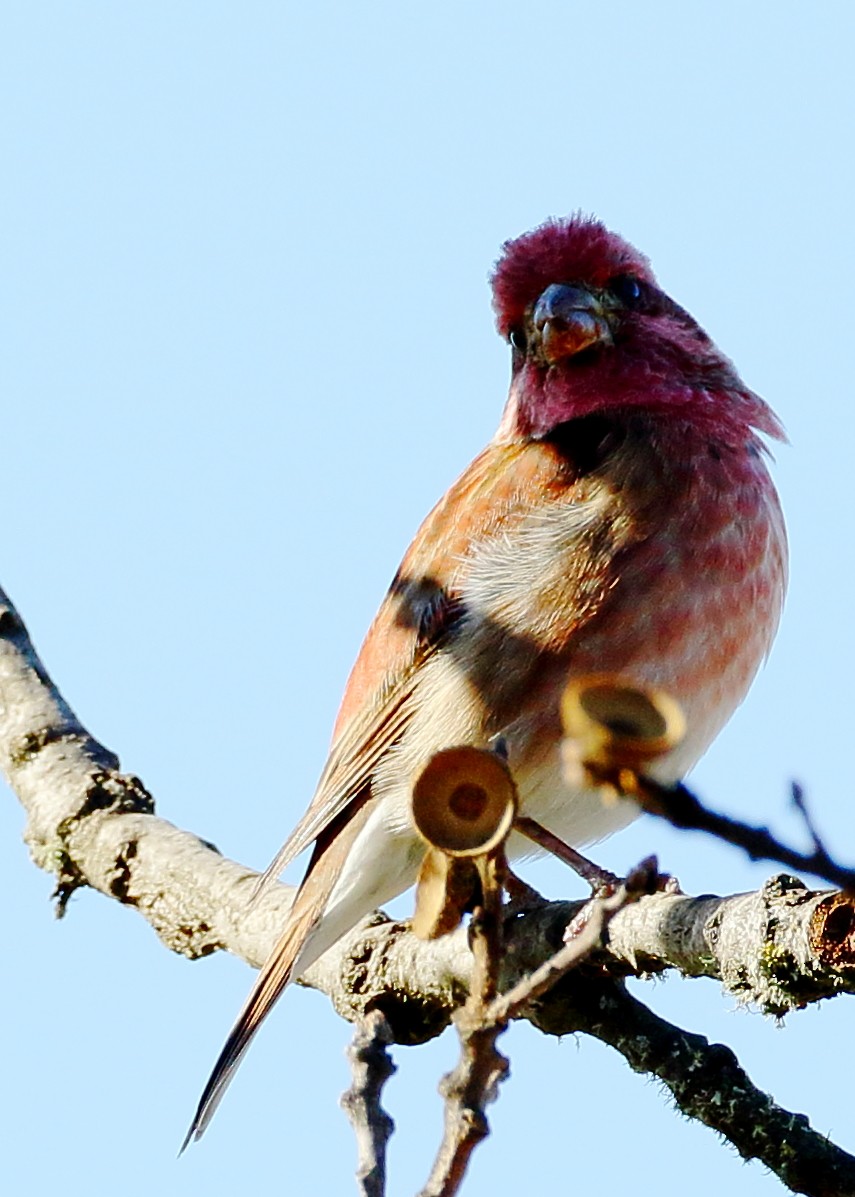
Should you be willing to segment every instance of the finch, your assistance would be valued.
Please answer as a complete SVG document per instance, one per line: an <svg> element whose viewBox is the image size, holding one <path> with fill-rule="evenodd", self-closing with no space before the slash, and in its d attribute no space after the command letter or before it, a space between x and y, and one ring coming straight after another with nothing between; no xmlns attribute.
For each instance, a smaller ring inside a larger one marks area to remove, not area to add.
<svg viewBox="0 0 855 1197"><path fill-rule="evenodd" d="M571 845L581 846L619 828L634 816L631 802L604 805L597 793L575 786L561 775L559 699L569 679L590 673L617 672L631 684L659 686L681 703L688 727L685 739L659 766L660 781L676 781L696 762L744 696L775 635L786 586L787 552L783 521L760 434L784 440L779 421L690 315L658 287L647 258L591 217L550 221L505 245L491 280L498 330L510 347L512 381L496 436L429 513L403 559L355 662L339 712L329 755L312 802L269 870L272 877L309 846L312 856L277 945L261 970L205 1088L186 1141L201 1136L253 1036L284 988L365 915L413 884L424 852L409 811L412 780L436 752L452 746L502 747L519 791L521 810ZM509 854L532 849L512 835Z"/></svg>

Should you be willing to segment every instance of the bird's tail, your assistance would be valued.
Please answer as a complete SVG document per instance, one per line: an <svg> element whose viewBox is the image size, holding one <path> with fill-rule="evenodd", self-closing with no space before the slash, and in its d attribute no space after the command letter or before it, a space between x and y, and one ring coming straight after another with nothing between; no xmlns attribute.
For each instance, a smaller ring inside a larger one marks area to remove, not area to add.
<svg viewBox="0 0 855 1197"><path fill-rule="evenodd" d="M371 809L367 791L365 797L352 803L337 819L331 821L318 837L308 869L289 913L286 926L270 956L263 966L218 1058L206 1085L179 1154L193 1141L201 1138L258 1029L293 976L297 964L303 970L328 948L335 937L330 938L331 928L315 937L352 846ZM357 910L350 921L337 927L337 934L343 934L365 912Z"/></svg>
<svg viewBox="0 0 855 1197"><path fill-rule="evenodd" d="M328 893L319 908L318 895L308 893L314 887L304 886L299 892L290 913L287 928L263 966L211 1072L179 1154L193 1141L201 1138L260 1026L291 979L295 963L322 914Z"/></svg>

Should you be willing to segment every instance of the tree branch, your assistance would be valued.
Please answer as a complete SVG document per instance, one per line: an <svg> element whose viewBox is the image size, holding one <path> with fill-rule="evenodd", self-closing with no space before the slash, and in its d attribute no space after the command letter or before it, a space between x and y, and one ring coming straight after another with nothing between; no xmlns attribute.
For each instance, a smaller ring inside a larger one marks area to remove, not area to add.
<svg viewBox="0 0 855 1197"><path fill-rule="evenodd" d="M548 903L507 927L503 991L487 1011L487 1020L502 1019L509 1007L547 1034L558 1036L581 1032L592 1035L619 1051L634 1070L657 1076L666 1085L679 1109L725 1136L746 1159L758 1159L794 1191L813 1197L835 1197L855 1191L855 1159L809 1127L807 1118L781 1108L754 1086L729 1049L667 1023L626 992L622 982L602 976L602 966L618 967L621 940L633 929L632 913L643 916L633 924L639 932L646 926L655 940L668 942L668 919L648 918L656 907L677 915L671 928L676 945L695 920L686 916L692 907L699 915L713 907L713 925L725 926L724 942L746 923L746 907L760 906L764 891L773 904L768 909L788 910L786 903L809 894L786 878L769 883L760 894L728 899L692 899L677 895L650 896L611 914L609 947L590 954L588 967L576 971L545 992L529 979L527 954L537 942L534 958L540 960L542 947L559 943L568 917L586 904ZM401 1041L416 1042L451 1019L455 1003L447 994L465 982L471 960L462 931L426 946L433 948L426 970L422 956L412 956L412 938L401 924L378 923L353 936L346 950L363 966L356 1007L364 1003L382 1008ZM837 896L814 895L794 907L814 912L805 916L808 923L833 923ZM558 950L558 958L584 956L601 930L601 921L593 920L578 941ZM330 953L321 964L329 973L315 976L313 982L328 993L331 977L348 975L347 963ZM482 1086L490 1079L477 1073L477 1041L468 1050L464 1040L464 1074ZM354 1017L353 998L335 993L347 1016ZM710 955L707 975L715 975L717 965ZM481 1026L476 1029L481 1036L495 1028ZM425 1193L444 1193L445 1188L426 1188ZM554 961L543 968L555 975ZM528 999L522 1008L516 1000L520 995ZM425 997L433 985L433 998Z"/></svg>
<svg viewBox="0 0 855 1197"><path fill-rule="evenodd" d="M139 780L120 772L118 759L86 731L46 673L12 604L0 590L0 764L27 812L26 840L36 863L56 875L60 914L74 889L85 884L141 912L169 948L193 959L224 947L256 967L269 955L293 897L289 886L273 886L250 904L257 873L222 857L215 847L155 816L153 800ZM741 998L777 1014L855 987L855 898L812 892L790 877L776 877L757 893L724 898L661 894L646 897L612 916L607 941L590 962L615 977L675 968L688 976L716 977ZM544 1031L560 1035L583 1030L611 1043L637 1069L655 1073L670 1087L680 1108L724 1132L747 1158L758 1157L793 1188L815 1195L855 1191L851 1159L752 1088L728 1051L664 1023L625 993L619 982L596 979L616 1022L584 1005L590 994L578 972L520 1012ZM311 969L304 981L326 993L343 1016L359 1020L370 1006L384 1012L396 1042L417 1043L438 1033L467 996L473 964L464 929L429 944L416 941L404 926L377 914L355 929ZM581 903L546 903L508 920L500 986L503 991L553 956ZM804 1178L812 1166L832 1179L825 1183ZM752 1119L762 1130L745 1136Z"/></svg>
<svg viewBox="0 0 855 1197"><path fill-rule="evenodd" d="M25 837L36 863L57 875L61 907L73 889L84 884L139 910L170 949L193 959L224 948L257 968L268 955L291 902L291 887L272 886L250 905L257 873L222 856L214 846L154 815L154 802L139 780L120 772L118 759L83 727L46 672L13 605L0 589L0 765L29 815ZM791 879L776 878L756 894L724 898L655 894L621 911L611 923L607 962L619 974L676 968L685 975L717 977L743 999L776 1013L855 987L855 905L851 899L811 892ZM438 1009L456 1009L468 993L471 960L464 931L427 944L415 941L402 928L379 917L358 928L310 972L309 981L325 991L345 1017L360 1017L369 995L398 991L409 995L415 1014L403 1036L428 1037ZM580 904L555 903L515 918L508 932L504 984L539 966L552 955ZM354 962L354 944L361 954L367 938L373 950L369 961Z"/></svg>

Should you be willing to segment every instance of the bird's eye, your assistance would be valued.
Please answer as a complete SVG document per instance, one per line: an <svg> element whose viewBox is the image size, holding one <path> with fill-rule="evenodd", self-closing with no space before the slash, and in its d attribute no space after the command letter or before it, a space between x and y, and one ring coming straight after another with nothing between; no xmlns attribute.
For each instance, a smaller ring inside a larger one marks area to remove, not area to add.
<svg viewBox="0 0 855 1197"><path fill-rule="evenodd" d="M526 337L524 329L517 327L513 327L509 332L508 339L513 349L519 353L525 353L526 347Z"/></svg>
<svg viewBox="0 0 855 1197"><path fill-rule="evenodd" d="M636 278L630 275L620 275L611 279L608 284L608 290L614 298L627 307L638 307L643 297L643 288L641 282Z"/></svg>

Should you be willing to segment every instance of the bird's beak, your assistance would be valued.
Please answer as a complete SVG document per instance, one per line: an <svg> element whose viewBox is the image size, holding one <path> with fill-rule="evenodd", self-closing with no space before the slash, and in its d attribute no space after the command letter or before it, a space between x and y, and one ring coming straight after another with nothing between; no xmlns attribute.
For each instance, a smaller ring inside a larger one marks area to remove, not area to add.
<svg viewBox="0 0 855 1197"><path fill-rule="evenodd" d="M599 297L585 287L569 284L552 284L539 296L532 313L532 322L539 341L542 356L549 365L554 365L593 346L608 346L614 342L607 311Z"/></svg>

